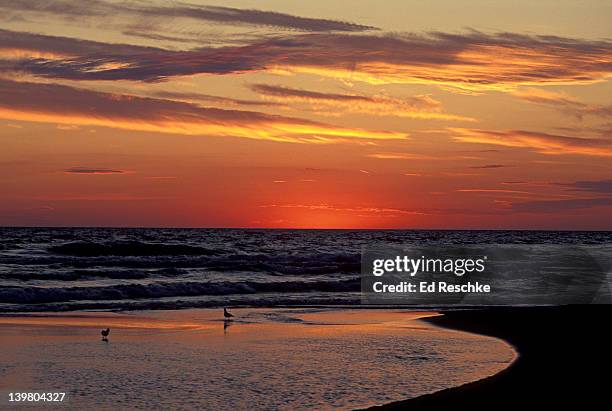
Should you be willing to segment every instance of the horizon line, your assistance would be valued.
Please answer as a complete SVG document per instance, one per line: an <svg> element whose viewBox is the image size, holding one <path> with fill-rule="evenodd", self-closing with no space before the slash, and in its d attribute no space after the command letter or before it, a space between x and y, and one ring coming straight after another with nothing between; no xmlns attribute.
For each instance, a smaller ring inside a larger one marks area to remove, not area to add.
<svg viewBox="0 0 612 411"><path fill-rule="evenodd" d="M431 228L341 228L343 227L332 228L328 227L324 228L313 227L309 228L303 227L242 227L238 226L234 227L194 226L89 226L85 225L67 226L60 225L56 226L39 226L9 225L0 225L0 229L110 229L114 230L125 229L151 229L216 230L271 230L314 231L523 231L532 232L536 231L543 232L612 232L612 228L590 229L564 228L554 229L548 228L544 229L530 228Z"/></svg>

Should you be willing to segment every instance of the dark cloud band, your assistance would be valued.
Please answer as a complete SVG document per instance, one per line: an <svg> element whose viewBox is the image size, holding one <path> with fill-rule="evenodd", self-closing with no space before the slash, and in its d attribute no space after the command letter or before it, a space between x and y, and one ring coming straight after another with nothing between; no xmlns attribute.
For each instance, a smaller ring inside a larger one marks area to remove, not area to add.
<svg viewBox="0 0 612 411"><path fill-rule="evenodd" d="M81 167L72 167L63 171L69 174L123 174L127 172L123 170L112 169L106 168Z"/></svg>
<svg viewBox="0 0 612 411"><path fill-rule="evenodd" d="M183 18L229 25L261 26L297 30L307 32L327 32L331 31L356 32L377 29L370 26L334 20L302 17L283 13L250 9L244 9L216 6L202 6L173 2L166 5L155 6L151 5L141 6L137 3L124 2L118 3L99 0L90 0L86 2L75 0L44 1L30 0L5 0L0 5L0 9L16 11L30 14L34 13L52 15L68 18L102 17L117 14L134 18Z"/></svg>
<svg viewBox="0 0 612 411"><path fill-rule="evenodd" d="M0 63L0 71L16 71L44 77L78 80L116 80L157 81L172 77L199 74L228 74L250 72L280 68L287 70L311 72L327 76L346 76L359 80L376 82L433 84L475 89L488 88L502 89L523 84L560 84L593 82L612 75L612 42L580 40L556 37L530 36L505 33L492 35L476 32L457 35L434 33L424 36L412 34L396 35L303 34L262 40L239 46L210 47L179 51L119 44L111 44L17 32L0 31L0 43L4 49L20 49L46 53L65 54L56 58L34 57L3 59Z"/></svg>

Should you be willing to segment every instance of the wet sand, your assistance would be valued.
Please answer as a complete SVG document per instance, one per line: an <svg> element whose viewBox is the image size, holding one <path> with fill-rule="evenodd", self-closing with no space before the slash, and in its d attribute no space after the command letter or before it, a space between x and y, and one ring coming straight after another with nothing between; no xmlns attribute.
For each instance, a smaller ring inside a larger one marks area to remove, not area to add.
<svg viewBox="0 0 612 411"><path fill-rule="evenodd" d="M442 316L424 320L447 328L458 329L501 338L511 343L518 351L519 357L510 367L493 376L474 382L411 399L391 403L383 406L370 408L371 411L402 410L474 409L520 409L526 407L537 409L591 409L605 408L609 400L609 374L612 363L610 352L612 345L612 338L609 327L612 310L608 305L583 306L500 308L447 312Z"/></svg>
<svg viewBox="0 0 612 411"><path fill-rule="evenodd" d="M484 378L505 369L516 357L516 352L506 343L498 339L439 327L433 323L438 313L395 310L333 309L235 309L236 321L223 322L221 310L196 309L192 310L108 313L102 312L84 312L0 316L0 349L3 353L0 365L0 390L63 390L69 392L69 401L62 409L160 409L357 409L415 397ZM107 327L112 328L108 342L101 341L100 330Z"/></svg>

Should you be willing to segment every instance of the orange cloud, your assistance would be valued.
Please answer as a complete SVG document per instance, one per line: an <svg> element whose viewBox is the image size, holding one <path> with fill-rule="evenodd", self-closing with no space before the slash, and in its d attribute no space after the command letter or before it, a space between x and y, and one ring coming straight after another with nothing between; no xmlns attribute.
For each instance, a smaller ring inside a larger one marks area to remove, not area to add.
<svg viewBox="0 0 612 411"><path fill-rule="evenodd" d="M456 128L448 129L453 133L453 137L456 141L468 143L488 144L508 147L525 148L544 154L554 155L567 154L572 154L594 156L612 156L612 141L593 138L581 138L537 132L518 130L507 130L501 131L491 130Z"/></svg>
<svg viewBox="0 0 612 411"><path fill-rule="evenodd" d="M389 116L425 119L462 121L476 121L475 119L468 117L443 113L441 103L428 95L419 95L402 99L381 94L372 96L353 94L326 93L265 84L254 84L250 88L269 100L285 103L289 102L306 104L308 109L324 115L335 115L345 112L360 113L381 116Z"/></svg>
<svg viewBox="0 0 612 411"><path fill-rule="evenodd" d="M261 71L303 72L376 84L392 83L436 85L470 91L491 90L512 91L517 85L586 84L601 81L612 75L612 42L575 39L550 36L533 36L510 33L489 34L473 31L464 34L430 33L425 35L409 34L362 34L320 33L289 35L263 39L238 46L207 47L188 50L171 50L122 44L113 44L0 30L0 48L27 50L58 55L69 53L75 57L58 60L39 58L28 58L0 61L0 71L10 73L22 73L49 78L77 80L113 80L158 81L173 77L200 74L224 75Z"/></svg>
<svg viewBox="0 0 612 411"><path fill-rule="evenodd" d="M29 59L61 60L62 59L73 58L68 54L60 54L52 52L42 51L37 50L5 47L0 46L0 59L12 60Z"/></svg>
<svg viewBox="0 0 612 411"><path fill-rule="evenodd" d="M336 206L328 204L268 204L259 206L262 208L294 208L312 210L317 210L337 212L383 215L426 215L427 213L420 211L407 210L394 208L376 207L348 207Z"/></svg>
<svg viewBox="0 0 612 411"><path fill-rule="evenodd" d="M587 115L605 118L612 117L612 105L591 104L583 102L565 93L559 92L554 92L533 88L515 90L511 94L524 100L537 104L553 107L565 113L575 116L580 119Z"/></svg>
<svg viewBox="0 0 612 411"><path fill-rule="evenodd" d="M256 107L254 106L268 107L283 106L283 104L268 101L250 100L225 97L210 95L201 93L185 92L159 91L152 94L152 97L165 99L199 103L201 102L209 105L213 104L223 106L247 106Z"/></svg>
<svg viewBox="0 0 612 411"><path fill-rule="evenodd" d="M589 41L548 36L529 36L510 33L488 34L473 31L466 34L431 33L425 36L405 34L378 36L367 35L345 36L310 36L311 41L327 53L328 58L312 53L311 59L295 64L290 57L274 67L288 71L310 73L326 76L378 84L398 83L411 84L428 84L470 91L488 90L511 91L518 85L569 84L587 84L603 80L612 74L612 43L605 41Z"/></svg>
<svg viewBox="0 0 612 411"><path fill-rule="evenodd" d="M437 158L432 156L422 154L401 152L380 152L378 153L372 153L367 155L367 157L379 159L388 159L392 160L396 159L419 160L431 160Z"/></svg>
<svg viewBox="0 0 612 411"><path fill-rule="evenodd" d="M491 193L512 194L532 194L532 193L524 191L515 190L495 189L458 189L457 192L483 193Z"/></svg>
<svg viewBox="0 0 612 411"><path fill-rule="evenodd" d="M229 110L202 107L188 103L168 100L104 93L58 85L29 83L0 80L0 117L13 120L57 123L62 124L112 127L121 129L192 135L227 136L287 142L316 143L327 143L360 139L406 139L406 134L387 131L373 131L361 129L339 127L328 124L249 111Z"/></svg>

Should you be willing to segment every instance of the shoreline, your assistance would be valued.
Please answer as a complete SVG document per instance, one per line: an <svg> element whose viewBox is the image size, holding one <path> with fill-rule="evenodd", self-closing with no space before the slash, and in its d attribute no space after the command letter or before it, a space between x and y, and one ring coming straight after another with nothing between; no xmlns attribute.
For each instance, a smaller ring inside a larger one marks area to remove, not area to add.
<svg viewBox="0 0 612 411"><path fill-rule="evenodd" d="M0 370L0 388L20 390L55 389L69 393L77 409L96 404L104 409L118 403L140 406L191 409L353 409L366 407L459 385L494 374L507 367L516 357L516 351L500 339L442 328L422 320L440 314L427 310L276 309L230 308L236 318L229 322L224 320L222 311L201 309L163 311L39 313L0 316L0 347L8 359ZM100 330L112 329L108 339L100 341ZM130 386L129 391L117 387Z"/></svg>
<svg viewBox="0 0 612 411"><path fill-rule="evenodd" d="M482 409L500 408L507 409L528 405L550 409L565 407L569 404L578 406L607 400L606 376L609 371L610 359L608 351L612 345L612 337L606 334L606 326L612 313L610 306L586 306L469 308L458 310L440 310L441 315L430 315L435 313L406 312L441 330L458 331L498 339L511 346L517 356L507 367L493 375L432 393L362 409L371 411L441 409L460 406ZM139 318L141 313L133 312L124 316L109 312L54 313L6 314L2 316L7 325L14 319L20 321L27 317L29 325L54 324L63 328L76 320L84 328L96 328L100 322L109 323L114 327L161 330L163 336L171 330L218 334L223 322L206 317L208 325L202 326L200 317L194 321L176 320L188 312L158 312L153 321L148 317ZM257 324L247 322L229 330L231 335ZM328 315L332 324L338 324L335 312L315 314L320 320ZM346 318L339 323L350 324L352 320ZM371 310L372 315L379 317L379 310ZM368 311L356 310L360 317ZM307 321L312 314L303 314ZM211 311L194 310L205 314ZM287 322L281 329L291 324ZM57 322L65 319L67 323Z"/></svg>
<svg viewBox="0 0 612 411"><path fill-rule="evenodd" d="M505 307L455 311L443 311L441 316L426 318L422 320L440 327L499 338L512 345L518 354L516 360L505 369L492 376L462 385L417 397L368 408L369 411L419 410L440 409L462 406L478 409L502 408L509 409L528 405L551 408L594 404L608 400L605 374L609 373L610 357L609 350L612 345L612 338L605 327L612 313L610 306L593 305L587 306L529 307Z"/></svg>

